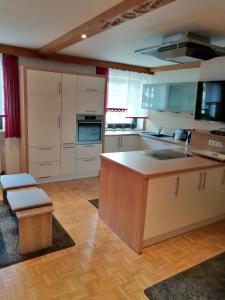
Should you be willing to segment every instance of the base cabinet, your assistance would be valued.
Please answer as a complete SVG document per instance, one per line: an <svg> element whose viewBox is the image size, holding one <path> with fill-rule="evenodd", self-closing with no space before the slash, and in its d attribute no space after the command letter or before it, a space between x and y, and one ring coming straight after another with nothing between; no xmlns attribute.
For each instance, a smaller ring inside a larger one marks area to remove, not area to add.
<svg viewBox="0 0 225 300"><path fill-rule="evenodd" d="M107 136L106 134L105 139L104 152L107 153L117 152L134 151L138 150L138 138L140 138L136 135L115 135Z"/></svg>
<svg viewBox="0 0 225 300"><path fill-rule="evenodd" d="M75 176L75 145L73 144L63 144L61 147L61 176Z"/></svg>
<svg viewBox="0 0 225 300"><path fill-rule="evenodd" d="M151 239L159 242L161 237L170 236L170 237L182 232L188 231L187 229L196 224L207 224L208 221L221 218L225 216L225 167L220 167L211 169L189 172L180 174L154 178L149 180L148 189L147 206L146 211L144 233L144 241L148 240L151 245Z"/></svg>
<svg viewBox="0 0 225 300"><path fill-rule="evenodd" d="M29 173L36 178L40 180L43 179L47 179L52 177L56 177L60 176L60 161L57 161L53 162L38 162L29 164Z"/></svg>

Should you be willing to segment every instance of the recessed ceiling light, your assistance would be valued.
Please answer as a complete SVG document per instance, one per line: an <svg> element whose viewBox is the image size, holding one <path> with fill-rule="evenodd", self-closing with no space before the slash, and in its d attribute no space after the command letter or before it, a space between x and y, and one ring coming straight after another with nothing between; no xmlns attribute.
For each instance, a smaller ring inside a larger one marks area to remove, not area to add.
<svg viewBox="0 0 225 300"><path fill-rule="evenodd" d="M82 34L81 37L82 39L86 39L87 37L87 35L86 34Z"/></svg>

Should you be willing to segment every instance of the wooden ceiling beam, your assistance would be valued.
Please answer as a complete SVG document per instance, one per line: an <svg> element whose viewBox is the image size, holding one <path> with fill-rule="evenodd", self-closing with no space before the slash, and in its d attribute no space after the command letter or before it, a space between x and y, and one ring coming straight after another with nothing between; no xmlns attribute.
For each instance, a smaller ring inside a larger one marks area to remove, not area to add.
<svg viewBox="0 0 225 300"><path fill-rule="evenodd" d="M74 28L68 32L52 41L47 44L38 50L40 54L50 54L59 52L59 51L83 40L81 36L84 34L89 38L94 36L102 32L110 29L123 23L140 16L146 13L161 7L170 3L177 0L123 0L116 5L108 9L102 13L98 15L84 23Z"/></svg>
<svg viewBox="0 0 225 300"><path fill-rule="evenodd" d="M179 70L195 68L199 68L201 64L200 60L199 62L193 62L181 64L176 64L164 66L155 67L151 67L151 70L153 73L165 71L170 71Z"/></svg>
<svg viewBox="0 0 225 300"><path fill-rule="evenodd" d="M132 71L140 73L145 73L152 74L151 69L147 67L138 66L127 64L115 62L100 60L93 59L81 57L73 56L58 54L41 55L38 53L38 49L32 49L21 47L20 47L9 45L0 44L0 53L3 53L11 55L29 57L37 58L54 61L73 64L79 64L83 65L100 67L120 69L121 70Z"/></svg>

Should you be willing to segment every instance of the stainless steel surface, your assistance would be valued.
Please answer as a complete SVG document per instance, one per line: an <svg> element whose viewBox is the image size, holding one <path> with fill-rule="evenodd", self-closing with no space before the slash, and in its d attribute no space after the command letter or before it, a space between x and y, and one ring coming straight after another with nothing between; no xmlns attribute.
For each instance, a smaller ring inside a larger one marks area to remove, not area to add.
<svg viewBox="0 0 225 300"><path fill-rule="evenodd" d="M187 158L191 156L191 155L181 151L177 151L169 149L160 149L162 150L158 150L152 151L154 150L144 151L137 152L142 155L147 156L160 160L178 159L179 158Z"/></svg>

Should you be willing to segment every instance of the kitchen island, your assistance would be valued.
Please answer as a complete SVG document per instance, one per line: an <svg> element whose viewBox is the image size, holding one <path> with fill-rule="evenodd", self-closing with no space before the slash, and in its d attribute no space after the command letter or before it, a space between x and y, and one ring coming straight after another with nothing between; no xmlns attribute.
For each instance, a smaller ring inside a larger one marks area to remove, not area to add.
<svg viewBox="0 0 225 300"><path fill-rule="evenodd" d="M166 157L166 150L150 151L137 151L101 154L100 188L99 216L113 232L117 234L121 239L137 253L141 253L143 248L155 243L219 220L225 218L225 165L220 162L197 156L187 156L184 152L183 148L178 147L172 156ZM160 159L160 153L162 153L162 159ZM184 155L177 155L179 153Z"/></svg>

